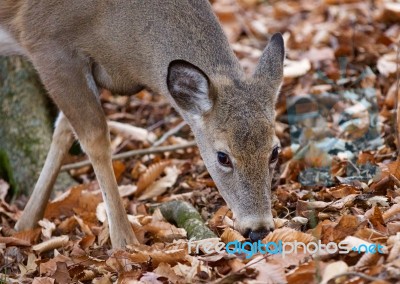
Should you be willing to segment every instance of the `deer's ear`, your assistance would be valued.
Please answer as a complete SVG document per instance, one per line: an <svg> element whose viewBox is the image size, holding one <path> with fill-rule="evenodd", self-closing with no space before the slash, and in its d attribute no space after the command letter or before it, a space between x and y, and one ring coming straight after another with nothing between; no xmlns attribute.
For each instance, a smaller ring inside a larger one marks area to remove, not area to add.
<svg viewBox="0 0 400 284"><path fill-rule="evenodd" d="M263 52L255 72L254 76L265 80L269 84L276 88L279 88L283 78L283 65L285 54L285 50L283 38L280 33L275 33L272 37L269 43Z"/></svg>
<svg viewBox="0 0 400 284"><path fill-rule="evenodd" d="M190 63L182 60L175 60L170 63L168 70L167 83L169 91L177 106L179 108L187 115L200 116L212 108L212 100L210 99L209 92L210 86L208 78L202 70Z"/></svg>

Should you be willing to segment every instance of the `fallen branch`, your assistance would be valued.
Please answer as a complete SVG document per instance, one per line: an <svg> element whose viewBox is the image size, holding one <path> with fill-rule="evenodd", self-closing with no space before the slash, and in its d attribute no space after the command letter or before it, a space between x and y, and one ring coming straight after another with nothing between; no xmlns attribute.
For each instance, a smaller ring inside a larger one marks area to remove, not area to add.
<svg viewBox="0 0 400 284"><path fill-rule="evenodd" d="M112 160L116 160L128 158L134 156L151 154L158 153L173 151L193 147L197 145L195 141L192 141L187 143L179 145L164 146L158 147L153 147L145 149L136 150L128 151L123 153L117 154L112 156ZM82 167L91 165L91 162L89 160L85 160L80 162L69 164L62 166L61 171L66 171L79 168Z"/></svg>
<svg viewBox="0 0 400 284"><path fill-rule="evenodd" d="M204 224L204 222L202 218L198 212L192 205L187 202L179 200L175 200L164 203L159 206L160 210L163 215L169 222L177 224L177 226L186 230L188 235L188 239L194 238L196 240L200 240L210 238L214 238L218 237Z"/></svg>
<svg viewBox="0 0 400 284"><path fill-rule="evenodd" d="M185 126L188 124L184 121L183 121L176 126L165 133L161 138L154 142L153 147L156 147L160 145L164 142L170 137L174 135L178 132Z"/></svg>

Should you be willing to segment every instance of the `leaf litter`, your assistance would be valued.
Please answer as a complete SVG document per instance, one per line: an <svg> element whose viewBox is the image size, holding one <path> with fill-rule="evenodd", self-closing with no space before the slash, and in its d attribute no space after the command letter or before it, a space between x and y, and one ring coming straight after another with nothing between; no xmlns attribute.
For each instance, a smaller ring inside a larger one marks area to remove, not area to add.
<svg viewBox="0 0 400 284"><path fill-rule="evenodd" d="M243 254L211 254L188 252L187 232L166 221L156 207L170 200L186 200L195 207L211 230L225 242L245 240L234 228L234 220L207 172L196 147L165 153L159 153L117 161L112 164L120 186L120 192L133 229L141 244L122 250L111 250L104 204L91 166L69 171L82 184L69 189L49 203L39 228L17 233L12 228L21 213L19 206L4 201L9 185L0 180L0 268L1 278L10 283L291 283L400 283L400 160L396 159L398 144L396 136L395 103L398 96L398 53L400 37L400 3L390 1L329 0L305 1L213 0L212 4L234 50L246 72L251 74L271 33L282 32L287 49L284 81L277 105L277 132L283 148L274 185L273 212L277 229L265 238L264 242L277 241L320 242L324 244L346 240L351 247L363 245L381 244L383 253L379 254L351 251L347 254L329 253L323 250L316 255L302 250L284 257L280 254L255 255L247 260ZM182 120L163 97L144 91L130 97L113 96L105 90L100 97L111 128L112 148L115 153L150 147L159 137L180 124ZM162 145L181 144L194 138L189 128L184 126L163 141ZM74 156L69 161L85 159Z"/></svg>

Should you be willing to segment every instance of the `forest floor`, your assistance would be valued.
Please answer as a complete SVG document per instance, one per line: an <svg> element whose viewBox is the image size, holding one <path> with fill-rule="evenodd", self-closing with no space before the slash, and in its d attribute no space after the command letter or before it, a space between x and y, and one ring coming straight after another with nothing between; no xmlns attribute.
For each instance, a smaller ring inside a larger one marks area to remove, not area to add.
<svg viewBox="0 0 400 284"><path fill-rule="evenodd" d="M9 186L0 180L0 283L270 283L400 283L400 160L396 160L398 143L395 111L398 92L398 52L400 45L400 3L384 1L330 0L295 1L213 0L213 6L242 65L249 74L254 70L263 49L273 33L282 32L287 49L284 81L277 106L277 136L281 139L282 149L273 186L272 208L277 229L265 238L264 242L294 242L331 244L331 248L346 243L349 249L342 253L321 249L316 254L298 247L298 252L257 254L251 256L249 252L230 254L224 251L220 253L188 252L188 239L186 230L164 219L158 206L172 200L188 201L198 211L210 229L225 243L243 239L234 229L233 217L208 174L195 146L172 151L135 156L114 161L114 169L132 226L141 244L122 250L111 250L104 206L92 168L86 165L68 171L81 184L58 195L48 206L38 229L16 233L12 228L28 198L20 197L11 205L4 200ZM101 100L110 123L113 150L115 154L155 146L182 145L194 139L190 130L163 97L144 91L130 97L114 96L104 90ZM85 154L68 157L67 164L85 160ZM164 141L159 139L172 129Z"/></svg>

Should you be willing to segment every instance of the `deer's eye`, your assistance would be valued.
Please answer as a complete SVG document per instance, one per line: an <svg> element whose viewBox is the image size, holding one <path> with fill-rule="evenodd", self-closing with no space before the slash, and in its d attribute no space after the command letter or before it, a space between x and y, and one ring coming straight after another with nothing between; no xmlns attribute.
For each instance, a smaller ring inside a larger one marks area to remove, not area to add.
<svg viewBox="0 0 400 284"><path fill-rule="evenodd" d="M221 152L217 152L217 155L218 161L222 166L227 167L232 167L232 165L231 161L229 157L226 153Z"/></svg>
<svg viewBox="0 0 400 284"><path fill-rule="evenodd" d="M278 146L274 148L271 154L270 161L271 164L276 162L278 158L280 150L280 146L279 148Z"/></svg>

